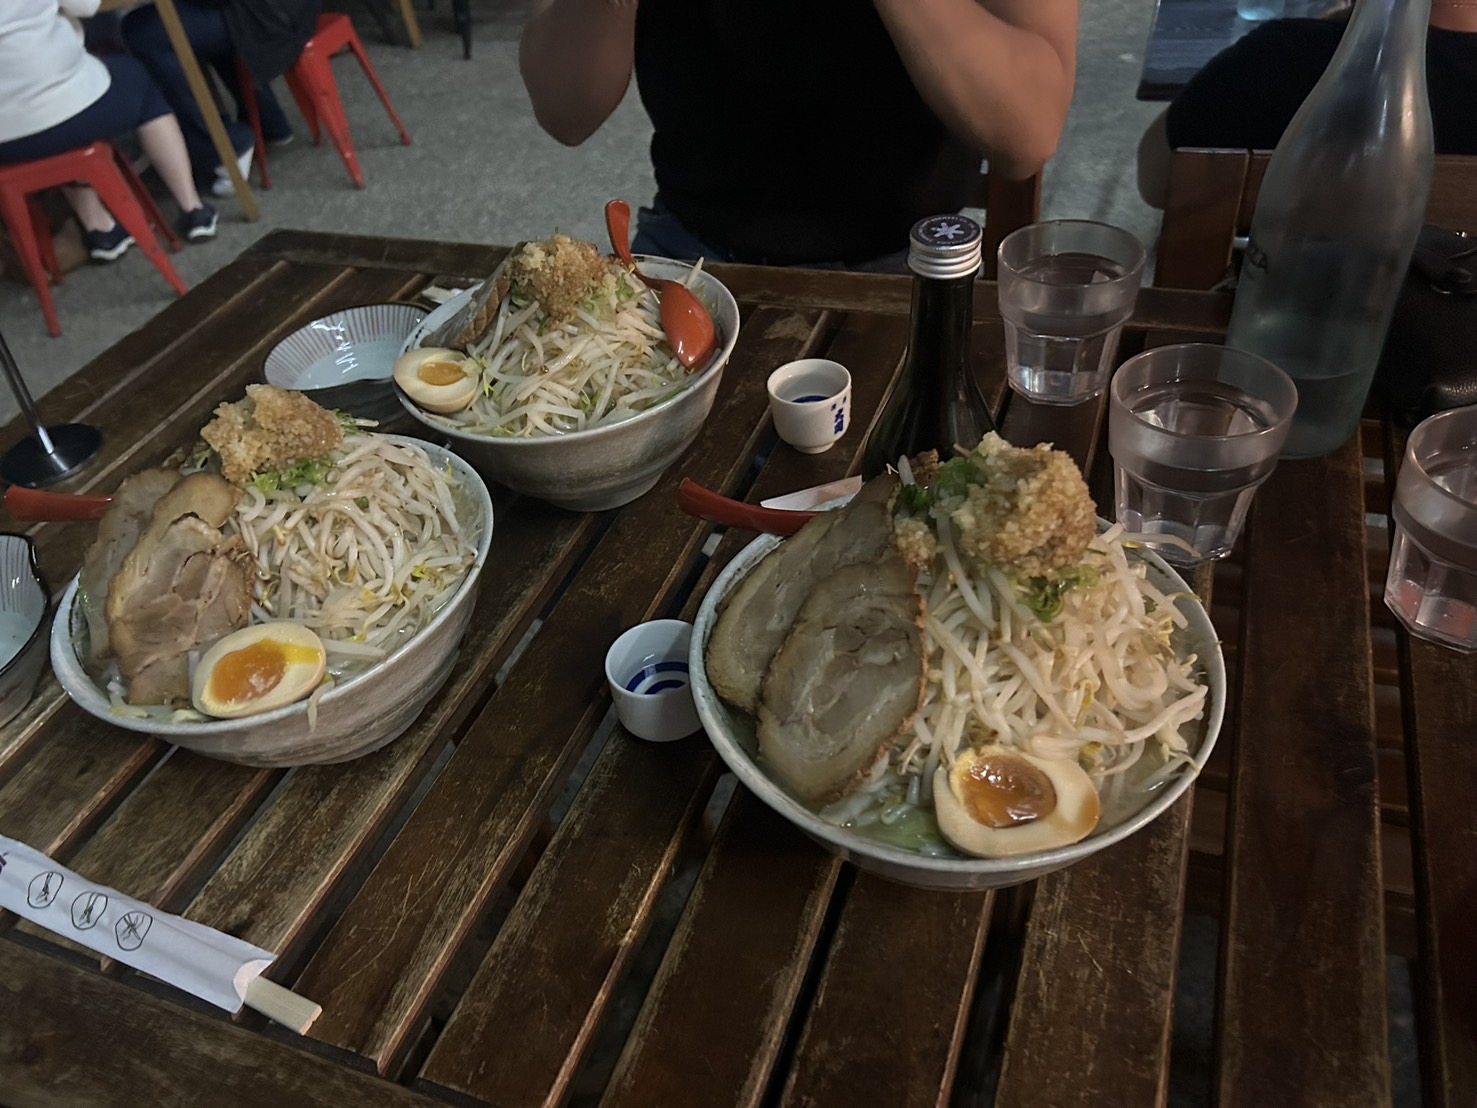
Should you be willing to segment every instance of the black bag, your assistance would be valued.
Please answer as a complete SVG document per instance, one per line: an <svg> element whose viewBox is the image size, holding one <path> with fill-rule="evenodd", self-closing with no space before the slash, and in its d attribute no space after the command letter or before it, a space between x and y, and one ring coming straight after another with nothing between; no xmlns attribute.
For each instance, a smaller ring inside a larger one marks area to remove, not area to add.
<svg viewBox="0 0 1477 1108"><path fill-rule="evenodd" d="M1439 411L1477 403L1477 239L1429 225L1422 230L1375 374L1373 392L1392 417L1411 426Z"/></svg>

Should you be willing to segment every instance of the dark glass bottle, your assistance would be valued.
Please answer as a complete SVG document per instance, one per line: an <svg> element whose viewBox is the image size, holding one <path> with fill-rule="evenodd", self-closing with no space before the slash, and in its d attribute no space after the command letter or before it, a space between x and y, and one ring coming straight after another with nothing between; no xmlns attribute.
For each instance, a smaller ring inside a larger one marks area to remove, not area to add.
<svg viewBox="0 0 1477 1108"><path fill-rule="evenodd" d="M911 230L908 264L914 274L910 334L903 369L868 439L863 456L863 474L870 478L897 464L899 457L934 449L946 460L956 445L972 449L995 425L973 373L970 351L973 291L981 259L981 228L971 220L958 214L922 218Z"/></svg>

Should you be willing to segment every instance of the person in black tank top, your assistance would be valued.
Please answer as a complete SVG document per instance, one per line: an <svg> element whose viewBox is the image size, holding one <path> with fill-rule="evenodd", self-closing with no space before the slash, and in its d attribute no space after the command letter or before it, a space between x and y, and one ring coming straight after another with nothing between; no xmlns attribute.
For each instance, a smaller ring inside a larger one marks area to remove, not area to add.
<svg viewBox="0 0 1477 1108"><path fill-rule="evenodd" d="M1170 151L1177 148L1273 150L1296 112L1327 68L1346 27L1345 17L1322 19L1296 18L1272 20L1251 31L1206 63L1145 133L1139 148L1139 189L1146 202L1157 208L1164 205ZM1433 0L1427 43L1427 85L1437 154L1477 155L1477 8L1468 0Z"/></svg>
<svg viewBox="0 0 1477 1108"><path fill-rule="evenodd" d="M663 253L766 264L863 266L906 249L910 225L923 215L957 210L969 202L984 156L996 172L1023 178L1039 170L1056 146L1071 96L1075 66L1077 0L880 0L875 4L831 4L821 0L640 0L536 0L524 32L520 63L537 117L549 134L570 145L582 142L615 110L634 70L640 96L654 126L651 153L658 189L656 202L642 211L638 247Z"/></svg>

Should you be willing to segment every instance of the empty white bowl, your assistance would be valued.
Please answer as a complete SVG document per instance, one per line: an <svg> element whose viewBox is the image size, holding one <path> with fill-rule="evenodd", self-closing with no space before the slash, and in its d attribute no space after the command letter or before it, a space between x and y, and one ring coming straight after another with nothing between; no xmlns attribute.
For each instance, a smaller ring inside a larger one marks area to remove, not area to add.
<svg viewBox="0 0 1477 1108"><path fill-rule="evenodd" d="M595 511L623 505L648 491L696 438L714 402L721 376L735 344L739 328L739 311L732 294L715 276L700 270L691 287L715 319L720 348L707 364L693 370L684 389L672 399L622 421L575 432L524 438L501 438L464 431L452 421L420 410L397 385L395 391L406 411L427 428L450 439L453 447L487 478L514 490L572 510ZM429 314L404 344L405 352L420 346L424 337L461 309L475 292L468 288ZM652 277L685 280L693 267L684 262L638 257L642 271Z"/></svg>
<svg viewBox="0 0 1477 1108"><path fill-rule="evenodd" d="M313 321L281 340L267 356L264 367L265 380L276 387L303 391L321 405L367 418L386 420L400 413L392 386L393 365L407 337L426 316L426 310L416 305L389 303L347 308Z"/></svg>
<svg viewBox="0 0 1477 1108"><path fill-rule="evenodd" d="M44 644L51 594L39 572L32 543L24 535L0 533L0 726L8 722L24 708L33 694L47 654Z"/></svg>
<svg viewBox="0 0 1477 1108"><path fill-rule="evenodd" d="M431 443L388 436L397 441L413 442L425 450L434 466L448 467L457 484L454 494L461 522L475 545L475 559L456 591L433 618L392 655L329 689L317 702L316 723L310 722L307 701L252 715L231 719L176 721L161 713L144 717L114 712L106 688L84 668L88 636L74 577L63 595L51 635L51 662L62 687L80 707L104 722L131 731L143 733L211 757L252 766L278 767L347 761L379 749L406 731L451 673L475 603L493 529L493 507L485 484L465 461Z"/></svg>

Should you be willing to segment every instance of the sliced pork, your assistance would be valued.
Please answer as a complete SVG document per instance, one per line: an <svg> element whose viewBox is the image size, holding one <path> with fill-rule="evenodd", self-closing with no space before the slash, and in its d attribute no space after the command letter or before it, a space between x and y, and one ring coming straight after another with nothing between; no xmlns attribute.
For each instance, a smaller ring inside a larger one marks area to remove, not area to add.
<svg viewBox="0 0 1477 1108"><path fill-rule="evenodd" d="M881 753L910 728L926 687L922 633L924 606L913 569L890 545L879 557L832 570L811 590L790 633L768 667L758 711L759 753L776 779L803 800L819 804L837 798L860 784Z"/></svg>

